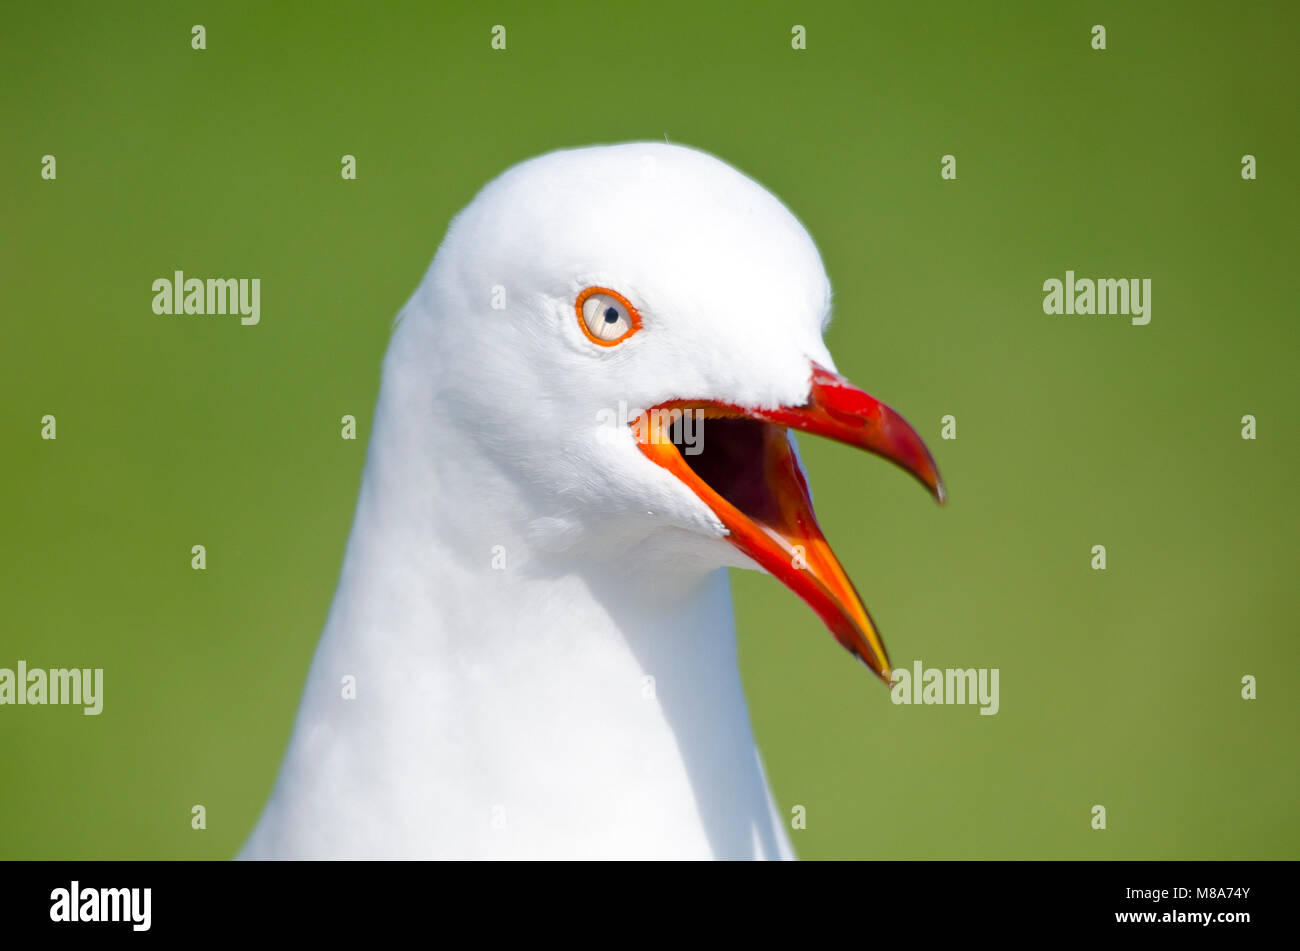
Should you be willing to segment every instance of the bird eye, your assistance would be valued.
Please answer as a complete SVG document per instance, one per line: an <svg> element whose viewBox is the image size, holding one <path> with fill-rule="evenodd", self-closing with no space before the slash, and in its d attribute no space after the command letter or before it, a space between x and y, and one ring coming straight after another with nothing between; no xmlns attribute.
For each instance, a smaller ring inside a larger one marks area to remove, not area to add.
<svg viewBox="0 0 1300 951"><path fill-rule="evenodd" d="M577 298L576 307L580 326L591 341L602 346L612 346L627 338L640 327L640 316L632 305L620 294L607 288L591 287L582 291Z"/></svg>

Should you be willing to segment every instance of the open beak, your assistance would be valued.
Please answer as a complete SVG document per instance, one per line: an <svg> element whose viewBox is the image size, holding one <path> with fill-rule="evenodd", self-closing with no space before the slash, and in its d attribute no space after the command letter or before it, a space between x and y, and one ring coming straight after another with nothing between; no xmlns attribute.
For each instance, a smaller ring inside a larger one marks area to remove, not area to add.
<svg viewBox="0 0 1300 951"><path fill-rule="evenodd" d="M941 505L946 497L934 460L916 431L897 413L831 371L813 363L810 394L804 405L754 409L708 401L672 400L652 408L632 425L641 452L682 481L711 509L728 530L730 542L801 597L817 613L839 642L888 684L892 673L884 644L861 599L820 530L813 511L809 490L787 429L791 428L831 438L875 453L899 465L923 483ZM684 439L693 422L698 439Z"/></svg>

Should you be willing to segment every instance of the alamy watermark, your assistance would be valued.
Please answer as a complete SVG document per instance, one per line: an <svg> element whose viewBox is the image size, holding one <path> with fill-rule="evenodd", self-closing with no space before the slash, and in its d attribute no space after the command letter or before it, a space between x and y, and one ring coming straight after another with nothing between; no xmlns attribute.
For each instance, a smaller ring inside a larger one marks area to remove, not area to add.
<svg viewBox="0 0 1300 951"><path fill-rule="evenodd" d="M619 434L629 428L638 443L644 444L672 442L680 446L683 456L695 456L704 452L704 430L705 410L697 408L656 408L644 411L635 417L631 415L626 401L619 401L617 409L602 409L597 412L598 438L604 441L620 438Z"/></svg>
<svg viewBox="0 0 1300 951"><path fill-rule="evenodd" d="M56 888L50 892L51 905L49 916L52 922L70 922L130 923L134 932L148 931L151 926L151 887L113 888L83 887L79 881L73 880L68 888Z"/></svg>
<svg viewBox="0 0 1300 951"><path fill-rule="evenodd" d="M152 288L155 293L152 303L153 313L157 315L180 315L211 316L238 315L242 325L249 326L260 323L260 278L207 278L185 278L183 271L177 270L171 278L159 278L153 281Z"/></svg>
<svg viewBox="0 0 1300 951"><path fill-rule="evenodd" d="M1042 306L1044 314L1063 315L1130 316L1132 325L1143 326L1151 321L1151 279L1076 278L1074 270L1066 270L1064 281L1051 277L1042 284L1045 295Z"/></svg>
<svg viewBox="0 0 1300 951"><path fill-rule="evenodd" d="M101 713L103 706L103 668L28 668L25 660L19 660L16 669L0 668L0 705L82 705L84 715L93 716Z"/></svg>
<svg viewBox="0 0 1300 951"><path fill-rule="evenodd" d="M981 715L996 715L999 709L999 668L925 668L920 660L915 660L911 669L896 666L891 675L891 699L894 704L979 704Z"/></svg>

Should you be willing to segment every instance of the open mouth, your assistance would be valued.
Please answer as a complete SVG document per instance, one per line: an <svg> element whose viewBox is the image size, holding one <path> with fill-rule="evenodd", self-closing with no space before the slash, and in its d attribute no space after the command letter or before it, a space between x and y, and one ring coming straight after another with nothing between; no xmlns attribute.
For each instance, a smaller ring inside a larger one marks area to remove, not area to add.
<svg viewBox="0 0 1300 951"><path fill-rule="evenodd" d="M634 434L642 453L677 477L701 499L728 529L728 541L800 596L819 615L838 641L887 683L891 682L889 658L876 626L817 524L807 483L788 430L797 429L853 445L893 461L920 480L941 504L946 496L934 460L916 431L898 414L832 372L813 363L809 398L799 406L753 409L706 401L674 400L655 406L634 424Z"/></svg>

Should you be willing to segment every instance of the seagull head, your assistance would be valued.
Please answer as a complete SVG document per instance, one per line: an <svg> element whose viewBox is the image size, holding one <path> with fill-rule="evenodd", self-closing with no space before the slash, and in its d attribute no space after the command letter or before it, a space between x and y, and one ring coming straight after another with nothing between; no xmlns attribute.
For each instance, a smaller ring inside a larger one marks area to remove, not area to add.
<svg viewBox="0 0 1300 951"><path fill-rule="evenodd" d="M818 526L793 433L821 436L875 453L909 471L942 503L943 489L935 463L920 437L897 413L839 376L821 337L831 314L831 289L818 249L795 215L763 187L713 156L677 145L636 143L556 152L517 165L492 182L456 217L399 331L389 358L398 373L428 381L421 395L512 488L513 498L500 503L526 520L529 545L636 567L635 551L706 568L735 566L765 569L808 603L840 643L888 683L890 665L877 628Z"/></svg>

